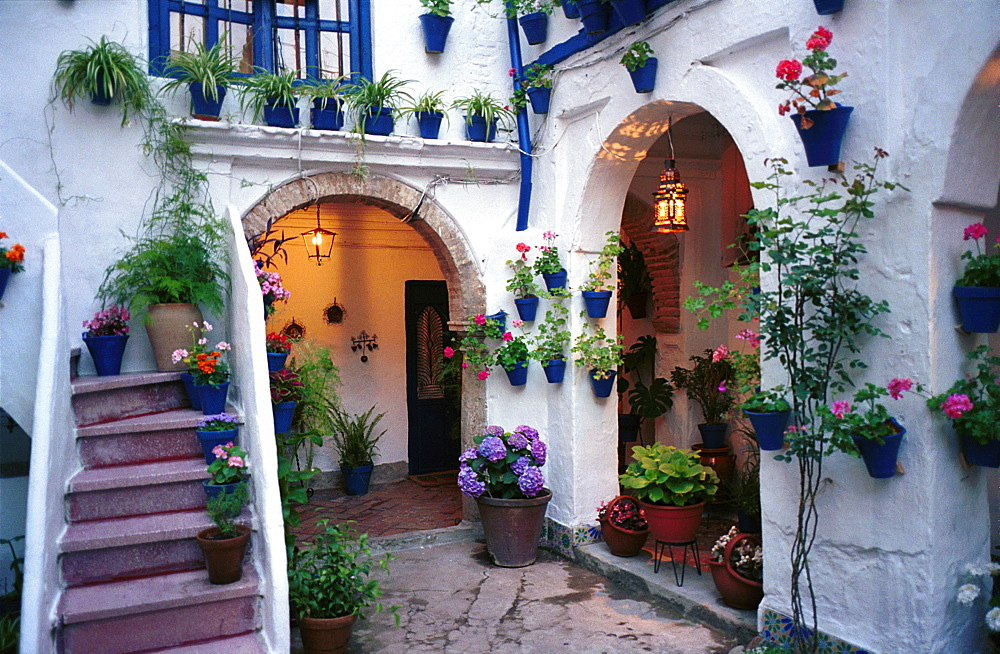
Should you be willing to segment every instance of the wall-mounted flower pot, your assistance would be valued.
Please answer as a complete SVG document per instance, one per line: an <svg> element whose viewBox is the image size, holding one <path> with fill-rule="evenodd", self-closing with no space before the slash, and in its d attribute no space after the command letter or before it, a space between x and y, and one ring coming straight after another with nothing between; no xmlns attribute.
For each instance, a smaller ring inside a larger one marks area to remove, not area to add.
<svg viewBox="0 0 1000 654"><path fill-rule="evenodd" d="M612 294L612 291L581 291L584 300L587 313L590 318L600 319L606 316Z"/></svg>
<svg viewBox="0 0 1000 654"><path fill-rule="evenodd" d="M609 19L610 19L611 7L600 0L577 0L577 4L586 33L594 35L603 33L607 30Z"/></svg>
<svg viewBox="0 0 1000 654"><path fill-rule="evenodd" d="M633 25L640 22L646 18L646 13L645 0L610 0L611 6L624 26Z"/></svg>
<svg viewBox="0 0 1000 654"><path fill-rule="evenodd" d="M528 369L528 361L522 361L517 363L517 366L512 370L504 369L511 386L522 386L526 384Z"/></svg>
<svg viewBox="0 0 1000 654"><path fill-rule="evenodd" d="M539 303L539 298L535 296L524 298L518 298L514 300L515 305L521 320L525 322L530 322L535 320Z"/></svg>
<svg viewBox="0 0 1000 654"><path fill-rule="evenodd" d="M755 432L760 450L772 451L782 449L784 441L784 434L791 416L791 410L776 412L752 412L744 410L744 414L747 415Z"/></svg>
<svg viewBox="0 0 1000 654"><path fill-rule="evenodd" d="M836 165L840 160L841 146L851 114L853 107L839 106L833 109L824 111L818 110L805 111L804 117L813 123L808 129L802 129L803 115L796 113L790 116L794 123L801 139L807 156L808 165L812 167Z"/></svg>
<svg viewBox="0 0 1000 654"><path fill-rule="evenodd" d="M533 12L519 17L518 19L525 37L529 45L535 45L543 43L547 38L548 16L545 12Z"/></svg>
<svg viewBox="0 0 1000 654"><path fill-rule="evenodd" d="M568 273L563 267L559 272L553 273L543 273L542 276L548 291L552 291L558 289L565 289L568 277Z"/></svg>
<svg viewBox="0 0 1000 654"><path fill-rule="evenodd" d="M598 398L606 398L610 396L615 384L616 371L612 370L608 372L608 376L603 378L594 378L595 371L591 369L588 374L590 379L594 395Z"/></svg>
<svg viewBox="0 0 1000 654"><path fill-rule="evenodd" d="M444 51L447 37L453 22L454 18L450 16L441 16L433 14L423 14L419 16L424 35L425 43L425 52L431 54L439 54Z"/></svg>
<svg viewBox="0 0 1000 654"><path fill-rule="evenodd" d="M972 333L996 333L1000 327L1000 287L974 287L954 286L953 295L957 301L963 330Z"/></svg>
<svg viewBox="0 0 1000 654"><path fill-rule="evenodd" d="M223 382L215 386L209 385L196 384L200 398L201 408L203 415L215 415L224 412L230 382Z"/></svg>
<svg viewBox="0 0 1000 654"><path fill-rule="evenodd" d="M501 310L494 314L490 314L485 316L488 320L489 319L495 320L498 324L500 332L506 332L506 318L508 314L505 311Z"/></svg>
<svg viewBox="0 0 1000 654"><path fill-rule="evenodd" d="M536 114L547 114L549 110L552 88L550 87L533 87L526 89L526 91L532 110Z"/></svg>
<svg viewBox="0 0 1000 654"><path fill-rule="evenodd" d="M279 353L267 352L268 368L268 372L277 372L284 368L289 354L288 352L283 352Z"/></svg>
<svg viewBox="0 0 1000 654"><path fill-rule="evenodd" d="M215 461L216 457L212 450L219 445L224 446L230 443L238 444L238 427L233 429L208 431L198 430L195 432L201 446L206 464L210 464Z"/></svg>
<svg viewBox="0 0 1000 654"><path fill-rule="evenodd" d="M728 428L728 424L724 423L718 424L707 424L703 423L697 425L699 431L705 448L710 449L718 449L727 447L725 438Z"/></svg>
<svg viewBox="0 0 1000 654"><path fill-rule="evenodd" d="M554 359L556 360L551 360L542 365L548 383L562 383L564 379L566 367L566 363L565 359Z"/></svg>
<svg viewBox="0 0 1000 654"><path fill-rule="evenodd" d="M649 57L644 65L633 70L628 71L636 93L645 93L652 92L655 87L655 82L658 63L658 59L654 57Z"/></svg>
<svg viewBox="0 0 1000 654"><path fill-rule="evenodd" d="M860 452L870 476L879 479L892 478L896 473L896 465L899 449L906 431L894 418L890 418L890 422L898 431L894 434L884 437L881 445L877 440L852 436L852 440Z"/></svg>
<svg viewBox="0 0 1000 654"><path fill-rule="evenodd" d="M106 94L103 74L98 74L96 81L96 90L91 95L92 104L100 106L106 106L110 105L113 98L111 95Z"/></svg>
<svg viewBox="0 0 1000 654"><path fill-rule="evenodd" d="M291 107L287 105L268 102L263 109L263 114L265 122L268 126L287 128L296 128L299 118L299 111L297 107Z"/></svg>
<svg viewBox="0 0 1000 654"><path fill-rule="evenodd" d="M374 466L372 463L364 466L350 467L341 466L340 469L343 477L346 493L349 495L366 495L369 489L370 481Z"/></svg>
<svg viewBox="0 0 1000 654"><path fill-rule="evenodd" d="M293 421L297 405L297 401L287 401L276 404L272 403L272 408L275 434L282 434L291 431Z"/></svg>
<svg viewBox="0 0 1000 654"><path fill-rule="evenodd" d="M441 112L419 112L416 114L420 136L425 139L438 139L441 125L444 114Z"/></svg>
<svg viewBox="0 0 1000 654"><path fill-rule="evenodd" d="M580 11L578 6L576 0L563 0L561 2L564 15L568 19L575 19L580 18Z"/></svg>
<svg viewBox="0 0 1000 654"><path fill-rule="evenodd" d="M844 0L813 0L816 10L819 15L831 15L842 11L844 3Z"/></svg>
<svg viewBox="0 0 1000 654"><path fill-rule="evenodd" d="M2 299L9 279L11 275L11 268L0 268L0 299Z"/></svg>
<svg viewBox="0 0 1000 654"><path fill-rule="evenodd" d="M193 82L189 84L189 90L191 98L191 111L192 117L205 120L218 121L221 112L221 108L227 92L227 88L220 86L216 86L217 99L213 100L205 96L204 91L204 85L199 82Z"/></svg>
<svg viewBox="0 0 1000 654"><path fill-rule="evenodd" d="M343 129L344 117L344 113L337 102L328 100L324 106L322 97L314 100L311 112L311 125L312 129L336 131Z"/></svg>
<svg viewBox="0 0 1000 654"><path fill-rule="evenodd" d="M492 142L496 134L498 119L494 118L487 124L486 119L480 116L466 116L466 136L469 141L482 142Z"/></svg>
<svg viewBox="0 0 1000 654"><path fill-rule="evenodd" d="M124 352L128 338L128 334L99 336L89 336L84 334L83 339L94 362L98 376L104 376L119 375Z"/></svg>
<svg viewBox="0 0 1000 654"><path fill-rule="evenodd" d="M364 128L365 134L387 136L391 134L394 128L394 120L391 107L373 107L368 110Z"/></svg>
<svg viewBox="0 0 1000 654"><path fill-rule="evenodd" d="M992 440L985 444L980 444L971 437L965 434L959 433L960 448L967 463L971 465L975 465L983 467L1000 468L1000 441L996 440Z"/></svg>

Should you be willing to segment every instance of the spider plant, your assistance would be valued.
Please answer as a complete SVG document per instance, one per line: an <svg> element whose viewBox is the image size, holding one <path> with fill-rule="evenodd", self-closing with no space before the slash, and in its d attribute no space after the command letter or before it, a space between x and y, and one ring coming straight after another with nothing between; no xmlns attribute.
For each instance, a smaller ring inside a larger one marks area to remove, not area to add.
<svg viewBox="0 0 1000 654"><path fill-rule="evenodd" d="M265 106L283 106L291 109L295 107L299 93L295 85L297 79L294 70L277 73L273 73L262 68L256 67L254 76L248 77L240 91L240 101L242 109L251 109L253 121L259 119Z"/></svg>
<svg viewBox="0 0 1000 654"><path fill-rule="evenodd" d="M390 70L384 73L379 80L375 81L362 77L356 82L347 85L346 92L347 101L354 113L357 125L357 130L363 133L366 122L370 113L381 108L389 108L394 115L406 100L412 100L412 95L403 89L413 81L397 78L398 71Z"/></svg>
<svg viewBox="0 0 1000 654"><path fill-rule="evenodd" d="M490 94L476 90L472 95L457 99L452 104L452 108L464 110L467 124L471 125L474 117L482 117L489 126L496 121L507 121L515 115Z"/></svg>
<svg viewBox="0 0 1000 654"><path fill-rule="evenodd" d="M99 41L79 50L67 50L58 55L56 67L52 82L53 94L62 100L72 112L76 98L90 97L95 104L106 105L117 98L122 109L122 127L127 123L130 115L140 113L149 107L153 101L148 77L139 59L133 55L121 44L102 36Z"/></svg>
<svg viewBox="0 0 1000 654"><path fill-rule="evenodd" d="M338 110L346 99L348 86L345 82L346 76L338 76L340 77L315 80L311 80L302 86L302 93L314 101L315 108L323 110L329 108Z"/></svg>
<svg viewBox="0 0 1000 654"><path fill-rule="evenodd" d="M214 102L219 100L218 88L230 88L236 80L237 58L231 55L225 43L225 37L221 37L213 47L207 49L202 42L193 42L193 50L188 52L180 52L172 54L164 71L165 75L171 78L162 88L162 92L173 92L184 84L201 83L204 96Z"/></svg>
<svg viewBox="0 0 1000 654"><path fill-rule="evenodd" d="M407 118L411 116L415 116L419 118L420 114L431 113L438 113L444 115L448 105L443 99L444 91L435 92L425 91L397 110L397 116L401 118Z"/></svg>

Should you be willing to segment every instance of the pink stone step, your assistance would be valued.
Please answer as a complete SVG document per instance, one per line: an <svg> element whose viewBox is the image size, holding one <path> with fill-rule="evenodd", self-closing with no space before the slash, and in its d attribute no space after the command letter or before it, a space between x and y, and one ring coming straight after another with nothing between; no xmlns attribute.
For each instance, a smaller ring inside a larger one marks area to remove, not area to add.
<svg viewBox="0 0 1000 654"><path fill-rule="evenodd" d="M215 639L209 642L204 641L190 645L157 650L147 654L204 654L209 651L213 654L268 654L259 632L255 632L229 638Z"/></svg>
<svg viewBox="0 0 1000 654"><path fill-rule="evenodd" d="M187 459L105 468L99 468L80 471L70 480L67 498L68 519L72 522L188 510L204 507L207 498L200 482L208 477L204 459Z"/></svg>
<svg viewBox="0 0 1000 654"><path fill-rule="evenodd" d="M62 617L61 650L75 654L120 654L182 646L225 637L253 633L261 628L256 613L256 605L260 600L257 589L258 581L252 565L245 563L243 579L236 583L218 586L210 584L204 571L190 571L98 585L66 589L60 601L59 613Z"/></svg>
<svg viewBox="0 0 1000 654"><path fill-rule="evenodd" d="M98 424L129 417L159 413L191 406L178 372L160 373L137 373L106 377L92 376L78 377L72 383L72 404L78 426Z"/></svg>
<svg viewBox="0 0 1000 654"><path fill-rule="evenodd" d="M165 460L202 457L202 453L195 431L197 423L205 417L202 413L188 408L147 416L133 417L106 423L77 428L78 447L82 464L86 468L91 468L142 463L152 459Z"/></svg>

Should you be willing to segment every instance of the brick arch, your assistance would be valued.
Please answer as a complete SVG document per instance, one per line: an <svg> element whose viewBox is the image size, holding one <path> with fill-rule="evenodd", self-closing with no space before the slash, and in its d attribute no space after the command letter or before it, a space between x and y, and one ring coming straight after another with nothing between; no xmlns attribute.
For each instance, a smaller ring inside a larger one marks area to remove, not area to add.
<svg viewBox="0 0 1000 654"><path fill-rule="evenodd" d="M668 333L678 333L680 329L680 253L679 242L676 234L657 233L650 231L654 221L654 209L630 192L626 197L622 214L621 229L628 239L638 247L642 254L652 279L653 313L651 320L657 332Z"/></svg>

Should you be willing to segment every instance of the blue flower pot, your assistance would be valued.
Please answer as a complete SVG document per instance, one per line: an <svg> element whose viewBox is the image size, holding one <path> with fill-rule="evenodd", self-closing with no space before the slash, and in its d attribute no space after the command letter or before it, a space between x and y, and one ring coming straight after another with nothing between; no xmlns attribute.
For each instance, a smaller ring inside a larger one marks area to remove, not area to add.
<svg viewBox="0 0 1000 654"><path fill-rule="evenodd" d="M752 412L744 410L744 414L748 416L757 438L759 449L770 451L782 449L784 441L784 434L791 416L791 410L776 412Z"/></svg>
<svg viewBox="0 0 1000 654"><path fill-rule="evenodd" d="M206 478L202 483L207 496L210 499L217 497L221 493L232 494L239 485L239 482L224 484L211 484Z"/></svg>
<svg viewBox="0 0 1000 654"><path fill-rule="evenodd" d="M646 93L654 91L658 63L658 59L654 57L649 57L644 65L633 71L628 71L633 84L634 88L637 93Z"/></svg>
<svg viewBox="0 0 1000 654"><path fill-rule="evenodd" d="M526 384L528 369L528 361L518 362L517 366L512 370L508 370L504 369L511 386L522 386Z"/></svg>
<svg viewBox="0 0 1000 654"><path fill-rule="evenodd" d="M193 117L206 120L218 120L221 112L221 108L227 92L227 89L221 86L216 86L217 96L217 100L212 100L204 95L204 85L199 82L193 82L189 84L189 90L191 97L191 113Z"/></svg>
<svg viewBox="0 0 1000 654"><path fill-rule="evenodd" d="M9 279L12 271L8 268L0 268L0 299L2 299L4 293Z"/></svg>
<svg viewBox="0 0 1000 654"><path fill-rule="evenodd" d="M515 305L520 319L525 322L530 322L536 320L537 311L539 304L539 297L529 297L527 298L518 298L514 300Z"/></svg>
<svg viewBox="0 0 1000 654"><path fill-rule="evenodd" d="M341 466L341 470L345 486L346 493L349 495L362 495L367 494L374 465L369 464L365 466L353 467L347 467Z"/></svg>
<svg viewBox="0 0 1000 654"><path fill-rule="evenodd" d="M760 513L753 515L749 515L742 509L737 509L738 526L741 533L756 534L760 534L762 529L761 517Z"/></svg>
<svg viewBox="0 0 1000 654"><path fill-rule="evenodd" d="M391 107L376 107L369 110L365 123L364 130L366 134L387 136L391 134L394 128L394 120Z"/></svg>
<svg viewBox="0 0 1000 654"><path fill-rule="evenodd" d="M277 372L283 369L289 354L289 352L277 353L267 352L268 370L270 372Z"/></svg>
<svg viewBox="0 0 1000 654"><path fill-rule="evenodd" d="M282 434L291 431L297 403L296 401L287 401L272 405L275 434Z"/></svg>
<svg viewBox="0 0 1000 654"><path fill-rule="evenodd" d="M703 445L705 449L719 449L727 447L725 439L728 428L728 424L703 424L697 425L701 436Z"/></svg>
<svg viewBox="0 0 1000 654"><path fill-rule="evenodd" d="M892 478L896 473L896 463L900 446L906 431L893 417L889 420L899 432L883 438L884 443L880 444L875 440L852 436L852 440L860 452L870 476L879 479Z"/></svg>
<svg viewBox="0 0 1000 654"><path fill-rule="evenodd" d="M311 111L311 129L337 131L343 129L344 117L344 113L336 100L327 99L324 108L324 99L314 99Z"/></svg>
<svg viewBox="0 0 1000 654"><path fill-rule="evenodd" d="M499 328L501 332L506 332L506 318L508 314L502 310L494 314L490 314L485 316L486 318L495 320L498 324Z"/></svg>
<svg viewBox="0 0 1000 654"><path fill-rule="evenodd" d="M594 379L594 370L590 370L588 374L591 382L594 395L598 398L606 398L610 396L615 384L616 371L612 370L606 378L598 379Z"/></svg>
<svg viewBox="0 0 1000 654"><path fill-rule="evenodd" d="M273 104L269 103L263 107L263 114L265 122L268 126L287 128L295 128L298 123L299 117L299 111L297 107L290 107L286 105Z"/></svg>
<svg viewBox="0 0 1000 654"><path fill-rule="evenodd" d="M580 18L580 11L575 0L562 0L562 6L564 14L567 19L575 19Z"/></svg>
<svg viewBox="0 0 1000 654"><path fill-rule="evenodd" d="M533 111L536 114L547 114L549 110L552 90L552 87L532 87L525 90Z"/></svg>
<svg viewBox="0 0 1000 654"><path fill-rule="evenodd" d="M525 37L529 45L535 45L543 43L547 38L548 16L545 12L533 12L519 17L518 19Z"/></svg>
<svg viewBox="0 0 1000 654"><path fill-rule="evenodd" d="M953 295L957 301L963 330L972 333L996 333L1000 327L1000 288L994 287L974 287L954 286Z"/></svg>
<svg viewBox="0 0 1000 654"><path fill-rule="evenodd" d="M566 363L565 359L558 359L554 360L550 360L543 365L543 369L548 383L562 383L564 379L566 367Z"/></svg>
<svg viewBox="0 0 1000 654"><path fill-rule="evenodd" d="M202 449L206 464L211 464L216 458L212 451L216 446L220 445L224 446L231 442L238 445L238 428L233 429L210 431L196 430L196 434Z"/></svg>
<svg viewBox="0 0 1000 654"><path fill-rule="evenodd" d="M224 412L230 382L224 382L216 386L195 384L198 393L200 397L201 408L203 415L215 415Z"/></svg>
<svg viewBox="0 0 1000 654"><path fill-rule="evenodd" d="M831 15L840 12L843 8L844 0L814 0L814 4L818 15Z"/></svg>
<svg viewBox="0 0 1000 654"><path fill-rule="evenodd" d="M190 403L192 409L201 411L201 399L200 394L194 382L192 373L186 372L181 374L181 380L187 393Z"/></svg>
<svg viewBox="0 0 1000 654"><path fill-rule="evenodd" d="M611 12L611 7L600 0L578 0L576 2L586 33L591 35L600 34L607 30Z"/></svg>
<svg viewBox="0 0 1000 654"><path fill-rule="evenodd" d="M98 376L104 376L119 375L124 352L129 335L88 336L84 334L83 339L94 362Z"/></svg>
<svg viewBox="0 0 1000 654"><path fill-rule="evenodd" d="M556 273L543 273L542 276L547 288L550 292L557 289L565 289L568 277L568 272L564 269L560 269L560 271Z"/></svg>
<svg viewBox="0 0 1000 654"><path fill-rule="evenodd" d="M841 146L851 114L853 107L840 106L827 111L813 110L805 112L804 116L813 122L812 126L808 129L801 129L802 115L795 113L790 116L795 125L803 144L807 157L808 166L813 167L835 165L840 161Z"/></svg>
<svg viewBox="0 0 1000 654"><path fill-rule="evenodd" d="M618 414L618 429L619 441L623 443L638 441L638 434L642 418L640 416L629 414Z"/></svg>
<svg viewBox="0 0 1000 654"><path fill-rule="evenodd" d="M1000 441L992 440L984 445L977 442L971 437L959 432L959 437L960 447L965 459L968 464L984 467L996 468L1000 468Z"/></svg>
<svg viewBox="0 0 1000 654"><path fill-rule="evenodd" d="M466 136L469 141L480 142L492 142L496 134L498 119L494 118L487 127L487 121L482 116L466 116Z"/></svg>
<svg viewBox="0 0 1000 654"><path fill-rule="evenodd" d="M425 40L425 52L431 54L441 54L444 50L448 34L455 19L450 16L442 16L430 14L423 14L419 16Z"/></svg>
<svg viewBox="0 0 1000 654"><path fill-rule="evenodd" d="M419 112L416 114L420 136L425 139L437 139L439 136L441 124L444 114L440 112Z"/></svg>
<svg viewBox="0 0 1000 654"><path fill-rule="evenodd" d="M621 21L623 26L629 26L640 22L646 18L646 13L645 0L610 0L612 8Z"/></svg>
<svg viewBox="0 0 1000 654"><path fill-rule="evenodd" d="M585 304L587 313L590 318L600 319L606 316L612 294L612 291L581 291Z"/></svg>

